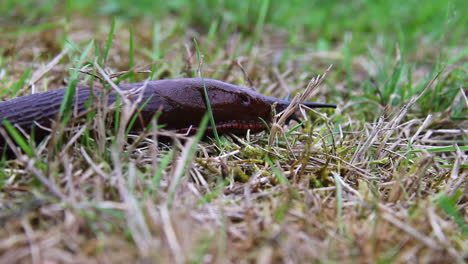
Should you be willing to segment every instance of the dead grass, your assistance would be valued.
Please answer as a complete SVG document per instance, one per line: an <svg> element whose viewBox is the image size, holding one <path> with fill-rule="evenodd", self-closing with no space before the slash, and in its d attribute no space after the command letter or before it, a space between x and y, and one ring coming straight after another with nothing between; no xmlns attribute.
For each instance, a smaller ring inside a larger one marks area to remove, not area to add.
<svg viewBox="0 0 468 264"><path fill-rule="evenodd" d="M375 112L364 115L354 107L365 102L343 101L339 95L345 92L343 78L334 69L313 95L316 101L332 100L340 105L336 112L306 112L309 119L304 128L297 128L284 139L280 139L295 125L277 127L284 131L269 141L268 134L252 135L245 138L227 137L222 147L209 140L199 143L194 138L164 147L146 137L134 147L120 130L114 138L98 124L106 117L97 118L85 127L79 127L59 155L45 156L48 147L39 148L36 158L21 156L4 164L6 178L0 196L0 263L220 263L306 263L310 262L413 263L461 263L467 260L466 222L467 164L466 150L459 149L466 138L466 123L449 121L441 114L417 116L419 94L403 106L383 108L362 106ZM256 87L265 93L281 97L292 91L304 89L314 74L303 69L308 66L322 73L329 64L344 63L331 52L319 54L304 52L279 67L275 60L283 50L281 44L255 46L251 56L241 55L245 47L234 34L223 48L202 36L198 36L204 59L204 76ZM9 87L20 79L28 67L33 67L30 83L22 87L16 96L63 87L73 63L72 50L61 50L55 40L67 34L60 29L52 29L43 32L0 40L5 60L1 88ZM149 27L144 20L135 29L135 41L141 49L136 49L135 60L139 65L155 64L158 68L154 78L178 77L183 73L190 74L199 66L190 39L195 32L163 36L161 58L153 61L143 49L151 45L145 29ZM97 70L95 64L81 70L104 76L128 69L128 34L122 24L115 36L106 69ZM77 17L66 33L77 43L94 38L102 46L108 32ZM361 56L352 61L364 71L355 76L354 83L371 74ZM462 223L440 205L442 199L452 199ZM90 146L80 140L89 128L97 131ZM431 147L454 146L454 151L432 152ZM83 73L81 80L88 85L96 81ZM435 78L425 89L433 89L441 78ZM148 77L142 72L136 78L142 80ZM372 115L374 120L363 120L365 115ZM38 168L37 162L45 163L46 168ZM122 116L124 126L129 117Z"/></svg>

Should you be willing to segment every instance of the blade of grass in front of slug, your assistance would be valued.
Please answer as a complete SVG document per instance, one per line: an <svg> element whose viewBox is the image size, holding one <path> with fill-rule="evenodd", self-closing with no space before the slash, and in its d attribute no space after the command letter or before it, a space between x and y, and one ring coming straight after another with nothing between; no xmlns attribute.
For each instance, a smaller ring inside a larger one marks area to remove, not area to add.
<svg viewBox="0 0 468 264"><path fill-rule="evenodd" d="M221 145L221 140L220 140L216 125L211 105L209 98L208 92L206 87L204 78L202 77L203 86L204 90L205 99L207 107L207 110L209 115L213 133L215 138L219 145L220 143Z"/></svg>
<svg viewBox="0 0 468 264"><path fill-rule="evenodd" d="M216 140L219 146L221 142L216 126L210 100L209 97L204 78L202 74L202 67L200 50L198 44L197 40L194 38L194 44L197 54L198 61L200 62L199 66L200 68L199 70L203 85L205 99L206 107L207 105L207 110L212 128L213 133Z"/></svg>
<svg viewBox="0 0 468 264"><path fill-rule="evenodd" d="M67 88L63 99L60 107L59 114L60 118L62 118L65 123L67 122L71 112L72 106L73 97L75 93L78 82L79 69L83 64L85 60L87 55L90 51L93 46L94 41L90 41L90 42L82 53L77 62L75 68L71 71L69 84Z"/></svg>
<svg viewBox="0 0 468 264"><path fill-rule="evenodd" d="M80 141L84 146L89 147L94 146L94 142L91 138L91 131L90 129L86 129L81 137ZM85 119L87 124L91 124L93 119L96 115L96 109L89 111L86 113L86 117ZM91 94L88 99L84 104L85 105L85 109L93 109L93 104L95 97L94 93L91 93Z"/></svg>

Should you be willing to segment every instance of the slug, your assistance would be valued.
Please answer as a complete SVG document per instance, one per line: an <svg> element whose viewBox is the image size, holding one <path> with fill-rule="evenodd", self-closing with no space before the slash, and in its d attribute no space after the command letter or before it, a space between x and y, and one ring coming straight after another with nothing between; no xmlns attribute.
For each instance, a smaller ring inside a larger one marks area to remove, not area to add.
<svg viewBox="0 0 468 264"><path fill-rule="evenodd" d="M282 111L289 105L289 101L263 95L250 89L245 88L213 79L189 78L159 80L140 83L120 84L119 88L126 92L141 88L143 93L139 102L138 118L131 130L136 131L144 129L150 122L158 110L162 111L157 122L164 125L164 129L180 133L195 133L198 125L207 110L204 89L205 84L207 91L218 133L226 133L243 134L249 129L254 133L266 129L265 122L272 122L272 105L276 102L276 112ZM25 96L6 101L0 102L0 127L4 126L4 119L8 121L25 132L30 133L34 128L35 140L40 140L49 134L49 129L57 116L67 89L59 89ZM73 104L75 117L82 115L98 104L97 100L103 92L98 89L93 89L82 87L78 87L73 99ZM304 105L313 108L336 108L335 104L329 104L305 102ZM117 95L114 90L108 94L107 101L108 105L115 103ZM0 134L0 151L6 147L5 140ZM131 93L127 98L134 100L139 96ZM299 120L294 114L289 119ZM208 126L207 133L211 132L212 128Z"/></svg>

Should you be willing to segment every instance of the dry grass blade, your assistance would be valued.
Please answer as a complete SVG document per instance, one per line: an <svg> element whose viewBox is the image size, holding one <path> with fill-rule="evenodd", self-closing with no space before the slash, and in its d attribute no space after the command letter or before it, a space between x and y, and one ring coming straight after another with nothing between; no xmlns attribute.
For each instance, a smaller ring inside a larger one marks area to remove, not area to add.
<svg viewBox="0 0 468 264"><path fill-rule="evenodd" d="M51 194L58 198L62 201L67 201L68 199L60 190L57 185L56 185L50 181L49 180L41 171L34 166L35 162L34 159L27 158L26 156L22 156L18 159L25 164L26 164L26 169L32 173L42 184L48 188Z"/></svg>
<svg viewBox="0 0 468 264"><path fill-rule="evenodd" d="M276 117L272 123L269 139L269 144L271 147L278 133L284 135L283 127L286 121L292 115L299 109L300 104L306 101L314 90L318 88L323 81L330 70L332 66L331 64L324 73L323 75L319 75L311 79L303 93L296 95L291 101L289 105L282 113L277 113Z"/></svg>
<svg viewBox="0 0 468 264"><path fill-rule="evenodd" d="M130 163L129 174L125 177L122 169L119 154L118 156L119 151L115 150L112 155L115 168L114 169L114 175L117 179L119 192L127 209L125 210L127 222L133 238L139 249L142 256L146 257L150 255L152 246L151 243L153 239L149 228L142 211L141 206L133 194L134 190L130 187L135 183L136 177L135 173L136 173L134 166Z"/></svg>
<svg viewBox="0 0 468 264"><path fill-rule="evenodd" d="M462 164L467 164L467 159L465 154L464 156L458 147L457 153L457 157L455 159L450 175L450 180L448 184L447 190L447 194L450 195L454 195L458 189L459 190L462 186L463 185L465 185L465 189L466 189L468 185L466 181L466 180L468 176L468 171L465 170L460 168L461 163ZM463 196L467 197L466 196L466 192L465 191ZM459 198L462 199L463 197Z"/></svg>
<svg viewBox="0 0 468 264"><path fill-rule="evenodd" d="M160 211L161 219L164 229L164 232L170 248L174 261L174 263L181 264L181 263L185 263L184 256L179 243L173 227L171 221L168 208L168 207L164 205L160 207Z"/></svg>
<svg viewBox="0 0 468 264"><path fill-rule="evenodd" d="M366 158L365 156L368 150L379 138L382 132L384 124L384 118L380 117L377 123L365 142L360 146L359 146L357 151L356 151L352 160L351 163L355 164L364 162Z"/></svg>
<svg viewBox="0 0 468 264"><path fill-rule="evenodd" d="M29 82L29 86L32 87L33 87L33 92L31 93L34 93L34 85L40 80L41 80L43 76L47 74L53 67L57 65L60 61L69 51L68 47L66 47L63 51L56 56L40 71L35 72L31 78Z"/></svg>
<svg viewBox="0 0 468 264"><path fill-rule="evenodd" d="M428 115L421 126L418 129L415 133L411 138L409 141L409 144L413 144L413 143L415 140L420 134L431 122L433 118L433 115Z"/></svg>
<svg viewBox="0 0 468 264"><path fill-rule="evenodd" d="M413 237L432 249L437 250L441 248L439 244L437 242L430 238L422 234L412 227L399 220L390 214L388 213L383 213L383 218L391 223L409 234Z"/></svg>
<svg viewBox="0 0 468 264"><path fill-rule="evenodd" d="M191 155L191 151L192 145L196 142L195 138L189 138L185 144L178 162L175 168L174 175L173 173L174 176L171 180L170 186L169 187L169 191L170 199L167 200L167 205L170 207L176 195L177 189L182 178L185 174L188 168L187 167L187 162L189 162L189 158Z"/></svg>

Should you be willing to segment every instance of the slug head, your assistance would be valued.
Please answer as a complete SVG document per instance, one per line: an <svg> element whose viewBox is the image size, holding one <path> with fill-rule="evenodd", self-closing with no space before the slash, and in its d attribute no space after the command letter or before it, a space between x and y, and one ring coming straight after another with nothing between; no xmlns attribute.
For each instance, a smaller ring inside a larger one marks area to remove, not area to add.
<svg viewBox="0 0 468 264"><path fill-rule="evenodd" d="M214 118L219 132L244 133L247 129L258 130L264 130L264 123L262 119L268 123L271 119L271 106L264 96L251 90L216 80L195 78L187 78L185 79L161 80L148 83L144 96L150 102L144 107L144 112L153 113L161 106L162 112L158 122L162 124L166 124L166 129L175 130L179 132L183 132L190 128L194 131L207 111L207 102L205 97L204 86L206 88Z"/></svg>
<svg viewBox="0 0 468 264"><path fill-rule="evenodd" d="M190 132L195 132L196 128L207 111L207 104L205 96L204 87L206 87L211 107L217 127L218 132L222 133L225 132L243 134L248 129L257 132L265 129L265 122L270 124L272 116L272 105L276 102L276 111L277 113L283 110L289 105L288 101L282 100L272 97L268 97L249 89L220 81L211 79L191 78L181 78L183 79L162 80L149 82L145 91L144 101L148 101L142 112L149 117L153 115L158 109L162 109L162 114L157 122L161 124L166 124L166 129L173 130L184 133L191 129ZM332 105L304 103L312 107L334 107ZM296 116L289 119L298 119Z"/></svg>

